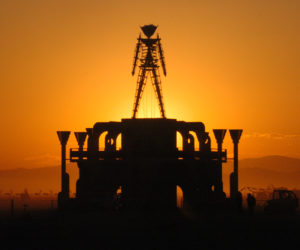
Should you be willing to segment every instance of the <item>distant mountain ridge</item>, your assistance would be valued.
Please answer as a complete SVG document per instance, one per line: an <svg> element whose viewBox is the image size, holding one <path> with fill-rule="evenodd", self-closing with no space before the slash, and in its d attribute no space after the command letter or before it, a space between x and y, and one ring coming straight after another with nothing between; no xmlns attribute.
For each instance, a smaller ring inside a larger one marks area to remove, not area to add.
<svg viewBox="0 0 300 250"><path fill-rule="evenodd" d="M260 187L275 186L273 187L284 186L290 188L300 188L300 159L276 155L257 158L240 159L239 164L239 178L240 188L247 186ZM52 190L54 193L60 190L60 166L52 166L54 167L35 168L31 169L17 168L9 170L0 170L0 191L5 192L12 190L15 192L20 192L27 188L29 192L37 192L41 190L46 191ZM78 177L78 169L75 164L69 165L68 166L67 170L70 175L70 189L75 193L75 184ZM228 189L229 181L229 175L233 168L233 161L224 164L223 171L224 188Z"/></svg>
<svg viewBox="0 0 300 250"><path fill-rule="evenodd" d="M248 186L257 187L265 187L270 186L279 187L296 188L300 189L300 159L284 156L274 155L272 156L268 156L257 158L251 158L243 159L239 160L239 179L240 187ZM233 170L232 169L233 162L229 162L225 164L224 170L226 176ZM225 185L229 185L228 176L224 181Z"/></svg>
<svg viewBox="0 0 300 250"><path fill-rule="evenodd" d="M262 168L275 171L286 172L292 172L299 171L300 169L300 159L283 156L273 155L275 156L268 156L257 158L251 158L241 159L240 162L240 166L243 168Z"/></svg>

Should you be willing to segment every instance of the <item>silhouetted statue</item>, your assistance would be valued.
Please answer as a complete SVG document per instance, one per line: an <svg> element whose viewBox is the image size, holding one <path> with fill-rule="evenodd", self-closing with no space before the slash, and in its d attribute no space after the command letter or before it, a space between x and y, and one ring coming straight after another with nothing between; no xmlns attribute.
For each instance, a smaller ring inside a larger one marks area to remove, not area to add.
<svg viewBox="0 0 300 250"><path fill-rule="evenodd" d="M256 204L256 200L254 196L249 193L247 196L248 211L250 215L253 215L255 206Z"/></svg>
<svg viewBox="0 0 300 250"><path fill-rule="evenodd" d="M139 73L137 83L137 87L135 96L135 100L132 118L136 118L138 108L146 82L148 76L150 76L152 80L152 84L155 90L156 96L158 100L161 116L163 118L165 118L165 111L163 102L162 91L161 83L160 78L158 61L160 60L164 75L166 76L166 68L165 64L164 55L161 44L161 39L157 33L157 38L151 38L155 32L158 26L150 25L145 25L141 27L144 34L147 38L142 38L140 34L136 48L133 66L132 75L134 75L137 64L140 62L139 68Z"/></svg>
<svg viewBox="0 0 300 250"><path fill-rule="evenodd" d="M242 211L242 204L243 198L241 192L238 191L236 194L235 198L237 209L237 210L240 214Z"/></svg>

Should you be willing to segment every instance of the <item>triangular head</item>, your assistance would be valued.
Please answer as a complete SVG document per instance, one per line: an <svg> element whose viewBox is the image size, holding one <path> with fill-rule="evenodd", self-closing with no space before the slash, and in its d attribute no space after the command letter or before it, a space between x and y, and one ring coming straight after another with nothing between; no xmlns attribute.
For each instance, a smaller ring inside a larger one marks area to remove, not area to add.
<svg viewBox="0 0 300 250"><path fill-rule="evenodd" d="M145 35L149 38L154 34L158 26L156 26L152 24L150 25L145 25L141 27L142 30Z"/></svg>
<svg viewBox="0 0 300 250"><path fill-rule="evenodd" d="M66 145L69 138L70 132L71 131L57 131L57 134L59 138L61 145L64 146Z"/></svg>
<svg viewBox="0 0 300 250"><path fill-rule="evenodd" d="M243 131L243 130L236 129L232 129L230 130L229 130L231 137L233 141L233 143L238 143L240 139L241 135Z"/></svg>

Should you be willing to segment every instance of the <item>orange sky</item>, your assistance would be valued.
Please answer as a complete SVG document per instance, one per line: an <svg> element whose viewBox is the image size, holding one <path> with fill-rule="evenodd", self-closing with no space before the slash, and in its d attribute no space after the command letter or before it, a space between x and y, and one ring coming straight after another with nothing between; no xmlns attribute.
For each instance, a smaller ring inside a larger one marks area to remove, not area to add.
<svg viewBox="0 0 300 250"><path fill-rule="evenodd" d="M240 158L278 154L289 156L300 157L300 100L298 96L300 92L300 0L205 1L184 1L119 1L9 0L0 0L0 45L1 121L0 125L1 137L0 168L53 166L59 164L59 145L56 130L81 131L99 121L119 120L131 116L137 78L130 76L136 39L140 33L139 26L152 23L157 25L165 52L168 76L162 77L163 93L167 117L190 121L203 121L209 133L214 128L244 128L240 146ZM155 113L156 101L151 88L147 88L140 109L140 116ZM228 133L224 145L232 155L232 144ZM73 134L68 146L77 146Z"/></svg>

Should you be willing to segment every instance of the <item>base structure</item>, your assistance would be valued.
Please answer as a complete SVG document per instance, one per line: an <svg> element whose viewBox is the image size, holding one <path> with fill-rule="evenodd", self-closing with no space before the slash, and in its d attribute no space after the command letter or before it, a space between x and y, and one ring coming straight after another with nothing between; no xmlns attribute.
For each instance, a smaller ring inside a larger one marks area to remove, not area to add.
<svg viewBox="0 0 300 250"><path fill-rule="evenodd" d="M78 163L79 173L79 178L76 185L76 197L74 202L83 206L97 206L107 209L113 209L117 206L132 209L175 209L177 202L177 186L181 187L183 194L183 207L189 207L196 208L206 203L215 202L226 199L223 191L222 178L219 168L222 163L227 161L227 150L220 152L211 150L211 140L209 135L205 130L204 124L200 122L185 122L172 119L158 118L160 119L124 119L120 122L104 122L96 123L93 128L87 128L88 139L86 148L70 149L70 161ZM177 148L177 141L181 136L182 142L182 148ZM199 149L195 149L196 139L199 143ZM117 140L120 144L117 148ZM101 145L102 140L104 145Z"/></svg>

